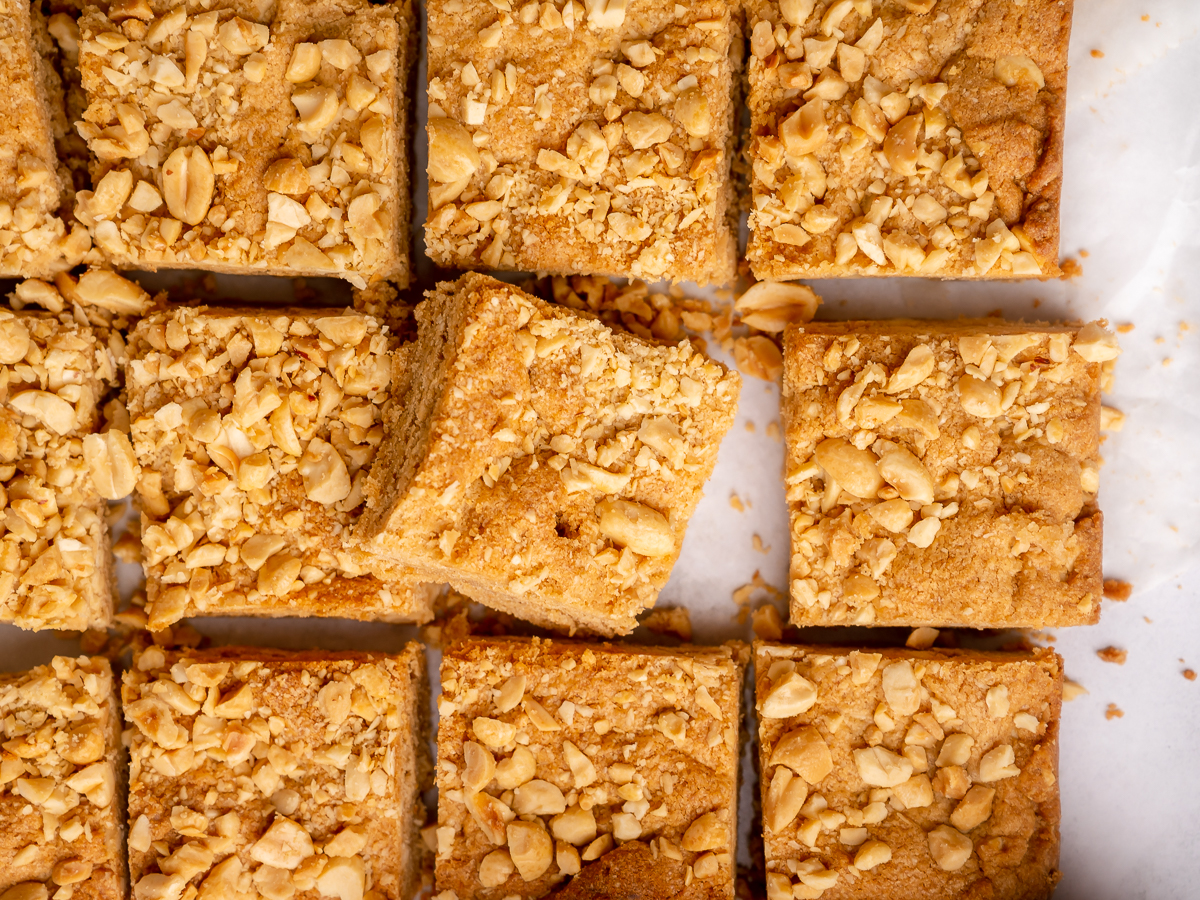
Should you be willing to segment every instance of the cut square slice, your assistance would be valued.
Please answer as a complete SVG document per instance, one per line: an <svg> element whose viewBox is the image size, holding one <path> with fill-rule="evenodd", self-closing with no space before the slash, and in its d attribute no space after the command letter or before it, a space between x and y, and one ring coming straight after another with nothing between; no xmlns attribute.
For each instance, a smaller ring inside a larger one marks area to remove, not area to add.
<svg viewBox="0 0 1200 900"><path fill-rule="evenodd" d="M563 896L626 896L630 884L659 886L658 897L733 898L735 875L740 700L746 645L673 649L511 639L466 641L447 648L442 663L437 778L439 793L436 887L461 899L543 897L567 878L604 887L612 893L573 893L570 881Z"/></svg>
<svg viewBox="0 0 1200 900"><path fill-rule="evenodd" d="M385 441L367 486L368 507L354 534L366 550L409 565L429 581L448 582L474 599L546 627L611 635L633 630L638 612L653 604L678 556L685 530L736 410L739 376L696 351L687 341L668 345L651 343L487 277L473 273L438 286L416 310L419 332L405 375L395 378Z"/></svg>
<svg viewBox="0 0 1200 900"><path fill-rule="evenodd" d="M113 446L118 454L129 445L122 435L92 435L99 423L99 406L116 383L116 366L112 355L90 326L48 314L0 310L0 490L4 499L0 537L0 619L30 630L53 629L80 630L106 627L112 616L114 581L105 498L99 493L94 475L102 479L108 494L114 480L128 482L133 470L127 453L110 460L107 448Z"/></svg>
<svg viewBox="0 0 1200 900"><path fill-rule="evenodd" d="M225 648L202 651L145 650L124 677L123 704L131 735L129 862L132 886L137 897L234 896L253 890L264 896L293 896L298 899L369 896L401 900L414 896L427 856L419 833L425 817L420 795L428 775L426 716L428 693L423 650L412 643L399 655L281 651L255 648Z"/></svg>
<svg viewBox="0 0 1200 900"><path fill-rule="evenodd" d="M384 276L406 284L409 276L408 102L405 95L415 44L415 20L411 2L372 3L367 0L283 0L275 5L243 0L181 5L170 0L134 4L105 2L89 7L80 21L82 82L90 103L80 127L93 155L94 193L81 192L77 213L91 228L98 246L117 266L202 268L238 274L338 275L360 286Z"/></svg>
<svg viewBox="0 0 1200 900"><path fill-rule="evenodd" d="M743 51L739 4L722 0L676 3L671 0L571 0L514 8L481 0L438 0L429 4L429 200L424 239L429 256L441 266L605 275L724 284L734 280L736 264L736 212L730 168L735 146L738 81Z"/></svg>
<svg viewBox="0 0 1200 900"><path fill-rule="evenodd" d="M161 628L187 615L313 615L419 623L430 618L433 590L401 565L372 558L348 546L346 540L362 506L364 482L383 436L382 418L394 365L403 370L404 352L377 319L350 311L234 310L176 307L142 318L130 334L126 387L134 448L142 472L136 497L143 516L143 565L147 574L147 611L152 628Z"/></svg>
<svg viewBox="0 0 1200 900"><path fill-rule="evenodd" d="M4 746L0 805L0 894L16 898L74 897L80 900L123 900L128 896L122 822L124 769L121 742L121 724L113 675L107 659L55 657L50 664L24 672L0 675L0 737Z"/></svg>
<svg viewBox="0 0 1200 900"><path fill-rule="evenodd" d="M68 172L60 167L55 142L56 134L62 134L65 117L61 81L43 54L51 50L45 17L26 0L0 0L0 96L6 100L5 119L0 131L0 277L47 277L80 263L92 242L83 226L67 227L59 211L73 191Z"/></svg>
<svg viewBox="0 0 1200 900"><path fill-rule="evenodd" d="M768 900L860 900L908 897L948 900L982 894L1000 900L1049 898L1061 874L1057 870L1059 847L1058 741L1063 662L1053 651L1040 649L1029 653L886 650L875 652L756 643L754 651Z"/></svg>
<svg viewBox="0 0 1200 900"><path fill-rule="evenodd" d="M918 625L986 628L1045 627L1095 623L1100 612L1102 521L1098 508L1100 393L1118 351L1114 336L1095 322L1084 327L1012 324L993 320L946 322L895 321L814 323L791 328L785 336L782 410L787 450L787 492L792 534L791 617L796 625Z"/></svg>
<svg viewBox="0 0 1200 900"><path fill-rule="evenodd" d="M912 275L957 278L1057 277L1068 43L1073 5L1071 0L1029 0L1023 3L964 0L748 0L746 25L751 31L750 82L752 190L748 259L758 279Z"/></svg>

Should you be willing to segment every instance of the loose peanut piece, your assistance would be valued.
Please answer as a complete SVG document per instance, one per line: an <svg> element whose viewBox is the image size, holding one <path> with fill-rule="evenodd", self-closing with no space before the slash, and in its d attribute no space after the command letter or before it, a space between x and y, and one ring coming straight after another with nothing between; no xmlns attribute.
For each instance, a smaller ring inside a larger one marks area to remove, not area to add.
<svg viewBox="0 0 1200 900"><path fill-rule="evenodd" d="M785 734L776 745L770 758L769 765L785 765L799 775L810 785L815 786L831 772L833 767L831 753L825 740L814 726L803 726Z"/></svg>
<svg viewBox="0 0 1200 900"><path fill-rule="evenodd" d="M495 777L499 786L503 790L512 790L533 778L536 772L536 761L531 751L522 746L517 746L512 756L497 763L495 773Z"/></svg>
<svg viewBox="0 0 1200 900"><path fill-rule="evenodd" d="M1020 768L1014 765L1015 754L1011 745L1003 744L986 753L980 760L978 780L985 783L993 782L1020 775Z"/></svg>
<svg viewBox="0 0 1200 900"><path fill-rule="evenodd" d="M539 821L516 821L507 825L507 833L509 849L512 861L524 881L534 881L546 872L554 858L553 843L543 824Z"/></svg>
<svg viewBox="0 0 1200 900"><path fill-rule="evenodd" d="M921 704L920 686L910 662L905 659L888 665L882 673L882 685L885 698L892 709L898 716L909 716L917 712Z"/></svg>
<svg viewBox="0 0 1200 900"><path fill-rule="evenodd" d="M763 699L760 710L761 715L768 718L787 718L801 714L816 704L817 692L812 682L795 672L789 672L778 680Z"/></svg>
<svg viewBox="0 0 1200 900"><path fill-rule="evenodd" d="M953 734L946 737L936 762L938 767L951 766L963 766L970 758L972 749L974 745L974 738L965 734Z"/></svg>
<svg viewBox="0 0 1200 900"><path fill-rule="evenodd" d="M139 476L139 470L128 436L121 432L111 430L102 434L93 434L85 436L83 443L84 458L88 465L96 491L105 499L114 500L122 499L131 493Z"/></svg>
<svg viewBox="0 0 1200 900"><path fill-rule="evenodd" d="M877 458L868 450L860 450L841 438L828 438L818 445L815 453L816 461L838 485L854 496L865 498L874 498L879 489L883 486L884 480L877 465Z"/></svg>
<svg viewBox="0 0 1200 900"><path fill-rule="evenodd" d="M892 850L887 844L877 840L869 840L860 847L856 854L853 863L854 867L862 871L868 871L879 865L889 862L892 857Z"/></svg>
<svg viewBox="0 0 1200 900"><path fill-rule="evenodd" d="M481 158L466 127L448 118L436 117L429 120L427 130L429 141L429 160L427 170L431 180L444 183L455 182L473 176L481 164Z"/></svg>
<svg viewBox="0 0 1200 900"><path fill-rule="evenodd" d="M764 802L763 817L765 825L771 832L779 833L786 829L797 816L807 797L808 787L803 779L795 776L787 766L779 766L773 774L766 798Z"/></svg>
<svg viewBox="0 0 1200 900"><path fill-rule="evenodd" d="M178 147L167 159L163 167L163 193L169 210L174 217L190 225L198 225L205 219L212 201L215 184L213 167L202 147Z"/></svg>
<svg viewBox="0 0 1200 900"><path fill-rule="evenodd" d="M515 869L513 861L507 849L498 849L487 854L481 862L478 872L478 879L484 888L496 887L503 884L511 875Z"/></svg>
<svg viewBox="0 0 1200 900"><path fill-rule="evenodd" d="M913 774L912 764L907 759L879 746L852 751L861 779L869 786L892 788L907 781Z"/></svg>
<svg viewBox="0 0 1200 900"><path fill-rule="evenodd" d="M940 869L944 871L957 871L967 862L973 851L971 840L951 826L941 825L929 832L927 838L931 856Z"/></svg>
<svg viewBox="0 0 1200 900"><path fill-rule="evenodd" d="M496 771L496 762L491 752L478 743L469 741L464 744L464 761L463 786L470 791L479 791L484 789L494 776Z"/></svg>
<svg viewBox="0 0 1200 900"><path fill-rule="evenodd" d="M485 717L476 717L472 723L472 731L487 747L498 749L512 743L515 737L516 729L514 725L496 719Z"/></svg>
<svg viewBox="0 0 1200 900"><path fill-rule="evenodd" d="M670 555L675 550L675 537L667 518L660 512L637 502L619 499L602 501L596 504L596 511L599 521L600 532L618 546L627 547L635 553L649 557L660 557Z"/></svg>
<svg viewBox="0 0 1200 900"><path fill-rule="evenodd" d="M935 487L932 477L924 465L913 453L902 447L897 446L884 452L878 463L878 473L898 491L904 501L917 501L923 505L933 503Z"/></svg>
<svg viewBox="0 0 1200 900"><path fill-rule="evenodd" d="M951 823L961 832L968 832L984 822L990 817L995 790L981 785L975 785L969 790L951 814Z"/></svg>
<svg viewBox="0 0 1200 900"><path fill-rule="evenodd" d="M782 332L788 324L810 322L821 300L808 286L792 283L758 282L736 299L735 308L743 323L764 332L773 333Z"/></svg>
<svg viewBox="0 0 1200 900"><path fill-rule="evenodd" d="M684 850L691 852L698 852L724 849L728 843L727 829L716 812L709 812L694 820L685 832L682 839L681 845Z"/></svg>

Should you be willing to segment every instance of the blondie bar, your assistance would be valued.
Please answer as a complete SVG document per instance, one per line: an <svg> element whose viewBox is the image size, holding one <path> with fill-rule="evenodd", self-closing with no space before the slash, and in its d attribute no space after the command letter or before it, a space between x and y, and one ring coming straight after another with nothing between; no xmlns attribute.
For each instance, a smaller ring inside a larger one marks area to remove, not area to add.
<svg viewBox="0 0 1200 900"><path fill-rule="evenodd" d="M1101 515L1097 508L1100 387L1118 351L1114 336L1095 323L1081 327L1011 324L995 320L940 322L908 321L811 323L786 331L782 407L787 449L787 491L792 533L791 614L794 625L872 624L989 627L1052 627L1097 622L1101 595Z"/></svg>
<svg viewBox="0 0 1200 900"><path fill-rule="evenodd" d="M354 533L367 550L412 566L428 581L448 582L474 599L546 627L611 635L631 631L641 610L653 604L678 555L688 520L716 461L719 441L733 422L739 377L696 351L687 341L672 345L655 344L611 328L596 319L538 299L486 276L470 273L458 281L441 283L416 310L419 332L406 372L395 376L384 441L366 487L368 505Z"/></svg>
<svg viewBox="0 0 1200 900"><path fill-rule="evenodd" d="M120 455L121 435L92 435L100 423L99 405L116 383L117 373L112 355L90 326L46 313L0 311L0 606L0 619L30 630L104 628L111 619L114 587L105 499L119 482L128 481L128 457Z"/></svg>
<svg viewBox="0 0 1200 900"><path fill-rule="evenodd" d="M587 0L513 5L482 0L435 0L429 3L429 212L425 228L426 251L437 264L454 268L491 268L727 283L734 278L737 254L731 167L736 135L736 88L742 53L740 7L729 0Z"/></svg>
<svg viewBox="0 0 1200 900"><path fill-rule="evenodd" d="M0 130L0 277L45 277L78 264L92 245L85 228L75 222L70 228L59 213L74 192L69 171L59 164L55 136L65 136L66 117L61 80L45 56L53 47L44 15L27 0L0 0L0 95L5 101L5 121Z"/></svg>
<svg viewBox="0 0 1200 900"><path fill-rule="evenodd" d="M437 773L439 796L436 873L437 890L453 892L460 900L543 897L566 878L579 875L580 882L596 881L592 864L619 872L637 868L640 882L674 885L668 896L683 898L732 898L734 886L741 684L747 656L745 645L671 649L512 639L465 641L447 648L442 664ZM568 886L564 896L589 896Z"/></svg>
<svg viewBox="0 0 1200 900"><path fill-rule="evenodd" d="M747 28L751 30L750 81L752 190L748 259L757 278L915 275L954 278L1057 277L1067 59L1073 0L784 0L747 0Z"/></svg>
<svg viewBox="0 0 1200 900"><path fill-rule="evenodd" d="M932 900L985 896L1000 900L1049 898L1058 879L1058 737L1062 684L1062 659L1048 649L1023 653L887 650L873 652L755 643L755 660L762 800L768 900L867 900L922 897Z"/></svg>
<svg viewBox="0 0 1200 900"><path fill-rule="evenodd" d="M107 659L55 657L51 663L26 672L0 675L0 737L4 746L0 777L0 895L23 900L52 897L80 900L124 900L128 896L121 823L123 767L121 761L121 726L113 675Z"/></svg>
<svg viewBox="0 0 1200 900"><path fill-rule="evenodd" d="M240 274L337 275L361 286L380 276L406 283L409 277L408 72L415 58L415 18L410 0L376 3L365 0L288 0L267 4L246 0L178 3L173 0L100 0L80 18L80 68L89 103L79 127L93 155L94 192L80 192L77 214L88 224L101 251L117 266L201 268Z"/></svg>
<svg viewBox="0 0 1200 900"><path fill-rule="evenodd" d="M135 897L144 900L186 897L216 898L250 896L307 900L325 897L406 899L415 895L427 857L419 832L425 818L420 794L429 773L425 726L428 695L423 650L412 643L399 655L279 651L254 648L225 648L203 651L144 650L124 677L123 704L130 731L129 869Z"/></svg>
<svg viewBox="0 0 1200 900"><path fill-rule="evenodd" d="M404 353L376 318L348 311L242 310L177 307L141 318L130 335L126 387L134 447L141 470L136 497L143 516L143 563L147 576L147 610L151 628L161 628L186 615L318 615L396 621L425 621L431 616L432 588L417 581L405 566L369 557L348 546L346 539L363 503L363 487L383 434L382 417L394 365L403 370Z"/></svg>

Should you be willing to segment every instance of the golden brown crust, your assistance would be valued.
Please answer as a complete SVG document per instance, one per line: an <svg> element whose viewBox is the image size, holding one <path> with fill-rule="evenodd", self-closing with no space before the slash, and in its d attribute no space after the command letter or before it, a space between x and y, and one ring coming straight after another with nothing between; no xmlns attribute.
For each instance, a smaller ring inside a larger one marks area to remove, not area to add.
<svg viewBox="0 0 1200 900"><path fill-rule="evenodd" d="M625 900L666 900L682 895L685 885L687 867L684 863L658 854L649 846L639 841L629 841L585 867L562 888L548 895L549 900L606 900L619 897Z"/></svg>
<svg viewBox="0 0 1200 900"><path fill-rule="evenodd" d="M787 23L777 0L751 0L747 5L752 54L749 64L754 205L748 256L757 278L916 275L959 278L1049 277L1059 275L1057 263L1067 60L1073 0L1035 0L1019 5L1002 0L949 0L939 3L872 3L870 14L834 0L818 0L804 23ZM802 130L783 123L805 103L811 118Z"/></svg>
<svg viewBox="0 0 1200 900"><path fill-rule="evenodd" d="M60 81L38 50L48 50L44 18L25 0L1 0L0 5L0 95L6 99L6 121L0 137L0 277L47 277L78 264L92 244L83 227L69 228L58 212L70 195L71 187L60 175L54 136L65 126Z"/></svg>
<svg viewBox="0 0 1200 900"><path fill-rule="evenodd" d="M84 440L99 426L99 408L118 377L113 357L90 326L48 314L0 310L0 489L5 517L0 542L0 619L30 630L105 628L111 619L113 602L112 566L105 502L96 489L84 450Z"/></svg>
<svg viewBox="0 0 1200 900"><path fill-rule="evenodd" d="M460 899L539 898L593 859L605 859L616 841L643 840L667 870L682 869L681 898L733 898L736 833L739 711L745 644L674 649L513 639L464 641L446 649L442 668L438 746L439 803L436 874L438 891L452 890ZM543 853L527 853L510 824L519 812L540 833ZM674 873L663 871L663 884L675 883Z"/></svg>
<svg viewBox="0 0 1200 900"><path fill-rule="evenodd" d="M391 900L413 896L426 855L417 833L425 815L420 801L425 690L425 661L420 645L411 644L400 655L224 648L206 651L144 650L124 679L123 700L127 719L132 723L130 794L130 871L138 897L178 896L190 885L223 897L254 887L310 900L356 886Z"/></svg>
<svg viewBox="0 0 1200 900"><path fill-rule="evenodd" d="M101 254L120 266L201 268L238 274L338 275L361 287L376 277L409 280L408 106L401 94L407 85L415 21L410 0L375 5L365 0L285 0L268 11L246 0L182 7L167 0L154 0L152 21L126 15L112 1L90 6L80 20L82 81L90 103L80 127L94 157L95 192L81 192L76 214L91 228Z"/></svg>
<svg viewBox="0 0 1200 900"><path fill-rule="evenodd" d="M431 259L446 267L508 269L728 283L735 277L736 234L729 217L732 195L730 168L737 127L733 84L742 54L739 4L718 0L678 4L665 0L634 0L612 4L569 2L552 10L529 6L508 12L484 0L440 0L429 4L430 202L424 237Z"/></svg>
<svg viewBox="0 0 1200 900"><path fill-rule="evenodd" d="M426 621L431 615L432 589L404 567L350 549L345 540L361 509L363 486L383 433L381 422L388 394L395 341L375 318L347 311L281 309L250 311L175 307L141 319L130 335L126 384L134 450L142 470L136 496L143 515L142 536L151 627L162 627L186 615L314 615L395 621Z"/></svg>
<svg viewBox="0 0 1200 900"><path fill-rule="evenodd" d="M1057 773L1063 661L1053 651L1040 649L1029 653L886 650L876 652L757 643L755 658L768 898L797 895L825 900L990 897L997 900L1049 898L1058 879L1059 807ZM808 787L794 798L804 802L788 804L785 787L798 784Z"/></svg>
<svg viewBox="0 0 1200 900"><path fill-rule="evenodd" d="M0 892L27 881L46 885L52 897L65 884L78 900L124 900L128 895L122 832L121 726L113 675L107 659L55 657L51 663L26 672L0 676L0 737L4 744L0 801Z"/></svg>
<svg viewBox="0 0 1200 900"><path fill-rule="evenodd" d="M421 333L410 358L408 382L397 381L387 434L367 487L368 507L355 532L366 550L414 567L428 581L448 582L478 601L548 627L612 635L633 630L636 614L653 603L677 558L688 520L715 463L719 441L733 421L739 378L686 343L661 346L610 328L598 320L540 300L493 279L474 274L439 286L416 311Z"/></svg>
<svg viewBox="0 0 1200 900"><path fill-rule="evenodd" d="M878 624L989 627L1037 627L1094 623L1099 617L1101 518L1097 508L1101 358L1116 353L1115 342L1095 324L1082 328L985 322L899 322L812 323L786 332L783 413L788 454L788 494L792 536L792 622L805 625Z"/></svg>

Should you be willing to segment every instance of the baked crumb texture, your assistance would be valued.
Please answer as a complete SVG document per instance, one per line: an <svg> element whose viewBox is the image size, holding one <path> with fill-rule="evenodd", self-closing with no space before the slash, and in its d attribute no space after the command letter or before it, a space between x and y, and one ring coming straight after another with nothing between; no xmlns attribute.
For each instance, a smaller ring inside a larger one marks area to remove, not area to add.
<svg viewBox="0 0 1200 900"><path fill-rule="evenodd" d="M1057 881L1060 812L1057 779L1062 660L1044 648L1027 654L891 650L868 652L756 643L755 660L767 900L826 900L989 897L998 900L1049 898Z"/></svg>
<svg viewBox="0 0 1200 900"><path fill-rule="evenodd" d="M112 670L105 659L55 657L51 663L26 672L0 675L0 733L4 747L0 781L0 893L21 900L72 900L123 900L127 896L121 812L120 720Z"/></svg>
<svg viewBox="0 0 1200 900"><path fill-rule="evenodd" d="M797 625L889 625L986 628L1062 626L1097 622L1100 611L1102 520L1097 507L1100 392L1118 352L1114 336L1094 322L1081 328L1011 324L993 320L953 323L908 321L808 324L786 332L782 409L787 441L787 491L791 528L791 621Z"/></svg>
<svg viewBox="0 0 1200 900"><path fill-rule="evenodd" d="M67 119L62 80L53 63L58 53L44 14L27 0L0 0L0 95L5 101L5 124L0 130L0 277L47 277L78 264L91 247L91 238L83 226L64 220L63 213L75 191L69 167L60 163L55 141L66 141Z"/></svg>
<svg viewBox="0 0 1200 900"><path fill-rule="evenodd" d="M437 774L439 795L436 872L437 889L461 900L543 897L583 868L582 882L609 888L595 896L635 896L616 889L613 876L636 866L640 890L663 889L643 896L690 898L733 898L735 871L739 712L743 668L748 656L744 645L672 649L512 640L469 640L449 647L442 662ZM592 896L568 884L564 897Z"/></svg>
<svg viewBox="0 0 1200 900"><path fill-rule="evenodd" d="M433 591L403 566L370 558L348 547L346 537L363 504L363 486L383 435L383 417L393 365L403 366L404 351L393 361L394 341L377 319L348 311L261 310L256 312L177 307L142 318L130 334L126 386L134 449L142 473L135 493L142 516L143 565L147 576L147 612L151 629L162 628L187 615L328 616L396 621L428 621Z"/></svg>
<svg viewBox="0 0 1200 900"><path fill-rule="evenodd" d="M757 278L914 275L953 278L1058 277L1059 212L1068 46L1073 0L883 0L747 0L751 124L752 202L748 259Z"/></svg>
<svg viewBox="0 0 1200 900"><path fill-rule="evenodd" d="M367 550L412 566L429 582L446 582L476 600L545 627L610 635L633 630L638 612L653 604L678 555L688 520L716 461L718 446L735 415L739 377L684 343L664 345L646 341L482 275L468 274L456 282L442 282L415 311L420 331L406 371L394 376L384 444L367 484L368 507L355 531Z"/></svg>
<svg viewBox="0 0 1200 900"><path fill-rule="evenodd" d="M731 165L736 137L736 89L742 58L741 10L732 0L700 0L684 4L661 0L572 0L516 6L484 0L430 0L429 14L429 211L425 231L426 253L442 266L608 275L725 284L734 280L737 255Z"/></svg>
<svg viewBox="0 0 1200 900"><path fill-rule="evenodd" d="M430 766L425 748L428 695L423 650L411 643L398 655L277 651L254 648L228 648L196 652L145 650L124 677L123 706L130 727L129 867L135 896L141 900L199 897L383 898L397 900L414 896L427 855L418 832L425 816L420 794Z"/></svg>
<svg viewBox="0 0 1200 900"><path fill-rule="evenodd" d="M269 4L248 0L178 3L173 0L108 1L88 6L79 22L81 79L89 102L79 127L93 156L94 192L80 192L75 214L88 225L103 256L117 266L199 268L239 274L335 275L362 286L383 276L407 284L409 273L408 106L404 88L415 54L415 20L410 0L376 4L363 0L284 0Z"/></svg>
<svg viewBox="0 0 1200 900"><path fill-rule="evenodd" d="M103 451L108 439L94 434L100 424L99 405L117 382L115 359L90 326L45 313L0 311L0 620L31 630L105 628L113 612L114 579L105 501L97 490L92 471L103 477L111 462ZM101 443L100 453L91 440Z"/></svg>

